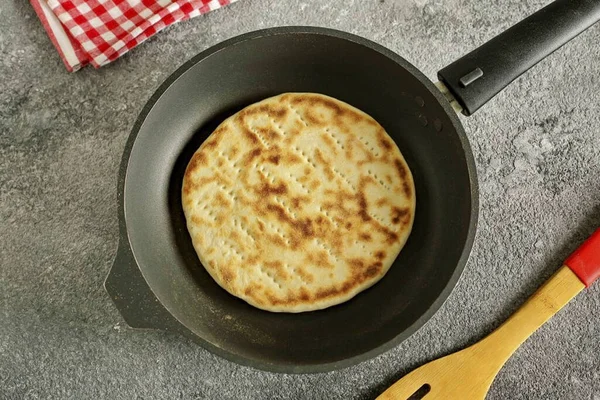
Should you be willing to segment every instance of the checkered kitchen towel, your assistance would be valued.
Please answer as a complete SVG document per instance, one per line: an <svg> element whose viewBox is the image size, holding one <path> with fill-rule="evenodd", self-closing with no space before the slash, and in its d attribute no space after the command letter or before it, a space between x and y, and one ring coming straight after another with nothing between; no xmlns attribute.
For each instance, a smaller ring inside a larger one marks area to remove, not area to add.
<svg viewBox="0 0 600 400"><path fill-rule="evenodd" d="M69 71L75 71L89 63L97 68L111 62L156 33L173 23L191 18L216 9L231 3L237 0L30 0L41 21Z"/></svg>

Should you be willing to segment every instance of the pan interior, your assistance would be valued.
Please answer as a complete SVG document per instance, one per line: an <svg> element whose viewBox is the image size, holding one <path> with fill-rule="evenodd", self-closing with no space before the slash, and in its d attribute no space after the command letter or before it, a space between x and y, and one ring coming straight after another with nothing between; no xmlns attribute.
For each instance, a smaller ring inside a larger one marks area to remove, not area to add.
<svg viewBox="0 0 600 400"><path fill-rule="evenodd" d="M433 94L434 86L407 62L380 47L352 36L327 30L292 29L237 40L194 60L156 94L151 102L130 153L124 191L125 220L132 251L146 281L159 300L201 343L236 361L272 370L306 372L347 366L382 351L408 336L441 304L458 277L471 244L474 225L472 209L474 188L471 155L462 138L462 130L455 115L441 105L441 97ZM221 289L202 267L192 246L181 207L181 184L185 167L198 146L224 119L249 104L283 92L317 92L338 98L370 114L384 127L400 148L414 176L417 200L414 228L407 243L387 274L379 283L346 303L320 311L298 314L269 313L252 307Z"/></svg>

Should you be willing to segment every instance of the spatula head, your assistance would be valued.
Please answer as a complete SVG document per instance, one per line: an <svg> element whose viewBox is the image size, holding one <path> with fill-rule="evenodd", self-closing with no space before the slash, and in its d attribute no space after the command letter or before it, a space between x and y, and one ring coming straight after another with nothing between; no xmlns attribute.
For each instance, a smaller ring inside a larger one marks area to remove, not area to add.
<svg viewBox="0 0 600 400"><path fill-rule="evenodd" d="M376 399L381 400L463 400L467 399L472 400L484 399L499 369L497 365L481 363L478 359L478 350L475 345L466 349L426 364L413 371L398 381Z"/></svg>

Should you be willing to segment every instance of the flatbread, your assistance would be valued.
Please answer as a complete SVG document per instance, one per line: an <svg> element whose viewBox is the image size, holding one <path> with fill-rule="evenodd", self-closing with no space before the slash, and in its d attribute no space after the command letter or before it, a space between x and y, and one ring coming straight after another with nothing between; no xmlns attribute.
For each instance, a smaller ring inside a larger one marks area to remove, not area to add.
<svg viewBox="0 0 600 400"><path fill-rule="evenodd" d="M198 149L188 165L183 182L182 201L188 229L200 261L217 283L230 293L261 309L277 312L300 312L321 309L344 302L379 281L386 273L404 245L412 227L415 209L415 190L411 173L399 149L380 124L368 115L345 103L324 95L309 93L286 93L253 104L225 120Z"/></svg>

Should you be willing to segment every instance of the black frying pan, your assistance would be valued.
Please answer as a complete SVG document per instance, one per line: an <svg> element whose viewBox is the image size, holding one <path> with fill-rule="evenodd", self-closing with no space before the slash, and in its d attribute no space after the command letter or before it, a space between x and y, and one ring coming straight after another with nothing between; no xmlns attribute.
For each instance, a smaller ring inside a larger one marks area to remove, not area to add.
<svg viewBox="0 0 600 400"><path fill-rule="evenodd" d="M172 330L191 337L210 350L236 362L267 370L283 372L318 372L344 367L368 359L398 344L425 323L448 296L462 272L472 246L478 211L477 181L473 156L460 121L448 100L461 107L465 115L471 114L527 69L600 19L600 0L558 0L438 73L446 95L405 59L372 42L346 33L326 29L299 27L269 29L242 35L207 50L180 67L157 91L144 108L127 142L119 177L120 244L116 260L104 286L131 327ZM367 112L383 125L399 146L413 173L416 187L417 209L413 231L405 247L386 276L379 283L346 303L323 310L300 314L269 313L250 306L221 289L201 266L187 232L180 199L183 172L193 153L220 122L243 107L267 97L290 91L317 92L333 96Z"/></svg>

